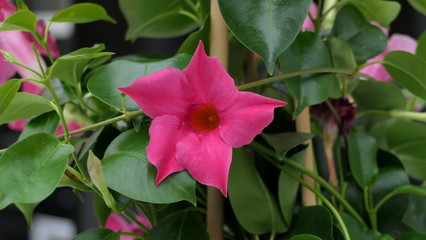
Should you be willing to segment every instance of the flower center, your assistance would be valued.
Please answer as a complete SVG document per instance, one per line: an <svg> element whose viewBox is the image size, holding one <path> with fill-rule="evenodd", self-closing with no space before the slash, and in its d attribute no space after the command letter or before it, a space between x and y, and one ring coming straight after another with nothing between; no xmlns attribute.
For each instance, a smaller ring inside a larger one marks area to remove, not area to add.
<svg viewBox="0 0 426 240"><path fill-rule="evenodd" d="M198 104L191 107L189 117L190 124L193 129L197 131L211 131L215 129L219 126L220 120L220 119L217 112L215 107L211 104Z"/></svg>

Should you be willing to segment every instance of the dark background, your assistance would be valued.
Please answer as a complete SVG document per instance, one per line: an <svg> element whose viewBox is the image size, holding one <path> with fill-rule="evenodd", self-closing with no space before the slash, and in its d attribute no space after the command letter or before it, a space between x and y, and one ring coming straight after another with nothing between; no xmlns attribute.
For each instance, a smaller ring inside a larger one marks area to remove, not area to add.
<svg viewBox="0 0 426 240"><path fill-rule="evenodd" d="M176 51L185 38L185 36L171 39L139 39L132 43L124 40L124 36L126 29L126 23L124 18L119 9L117 0L93 0L92 2L97 3L105 7L107 11L113 18L117 20L117 24L113 24L101 21L87 24L76 25L74 35L69 39L63 40L59 40L58 43L61 53L66 53L82 47L89 47L96 43L105 43L107 51L116 52L115 56L119 56L128 54L149 53L161 54L165 56L170 56L174 55ZM40 213L72 219L76 224L78 232L97 226L91 207L91 194L83 195L86 204L82 204L76 196L70 189L63 188L55 191L55 193L39 205L36 209L36 213ZM28 228L22 215L12 204L0 212L0 240L24 240L28 239ZM410 7L406 0L401 0L402 10L397 20L392 24L391 33L397 32L407 34L417 39L426 27L426 17L420 14ZM19 133L8 129L5 124L0 127L0 149L6 148L17 139ZM32 10L54 10L55 6L54 2L59 0L27 0L26 2ZM73 1L76 3L89 1Z"/></svg>

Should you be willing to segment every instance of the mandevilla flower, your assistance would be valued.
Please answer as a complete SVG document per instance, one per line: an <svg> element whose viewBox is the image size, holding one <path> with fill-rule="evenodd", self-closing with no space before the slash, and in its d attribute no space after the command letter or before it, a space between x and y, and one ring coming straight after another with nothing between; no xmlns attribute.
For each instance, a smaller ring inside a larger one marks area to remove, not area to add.
<svg viewBox="0 0 426 240"><path fill-rule="evenodd" d="M129 223L122 217L118 214L114 213L111 213L107 219L105 225L105 227L114 231L119 231L138 234L143 235L145 232L141 229L134 223ZM135 216L136 220L137 220L142 224L148 228L152 228L149 222L143 214L143 213L139 212L140 216L139 215ZM120 240L136 240L136 238L128 236L122 236L121 235Z"/></svg>
<svg viewBox="0 0 426 240"><path fill-rule="evenodd" d="M302 27L302 31L313 31L315 29L315 25L314 23L308 15L305 19L303 24ZM317 6L314 1L310 6L309 10L309 14L314 18L316 18L317 14Z"/></svg>
<svg viewBox="0 0 426 240"><path fill-rule="evenodd" d="M203 184L216 187L221 190L223 195L227 196L228 173L232 157L232 147L237 148L250 143L273 119L274 108L286 105L286 103L249 92L238 91L232 79L216 58L208 57L204 51L203 43L201 41L186 70L167 68L148 76L141 77L129 86L119 89L134 100L146 114L153 119L149 132L150 136L150 142L147 148L147 156L149 161L157 167L157 174L155 182L156 186L165 178L172 173L186 169L195 179Z"/></svg>

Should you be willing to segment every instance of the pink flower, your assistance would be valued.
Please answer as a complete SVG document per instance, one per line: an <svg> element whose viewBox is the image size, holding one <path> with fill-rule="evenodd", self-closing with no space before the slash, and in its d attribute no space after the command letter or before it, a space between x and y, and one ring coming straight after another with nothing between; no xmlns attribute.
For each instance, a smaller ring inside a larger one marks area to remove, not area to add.
<svg viewBox="0 0 426 240"><path fill-rule="evenodd" d="M303 24L302 27L302 31L313 31L315 28L315 26L313 22L308 15L305 19ZM317 14L317 6L314 1L310 6L309 10L309 14L314 18L316 18Z"/></svg>
<svg viewBox="0 0 426 240"><path fill-rule="evenodd" d="M8 127L13 130L18 131L22 131L26 128L25 127L26 122L30 119L22 119L20 120L8 123ZM76 130L81 128L83 127L79 124L71 121L67 123L68 129L71 131ZM59 124L57 129L55 135L60 135L64 133L63 125L61 124ZM82 135L76 135L77 137Z"/></svg>
<svg viewBox="0 0 426 240"><path fill-rule="evenodd" d="M366 61L369 62L379 61L383 60L386 54L392 51L401 50L409 52L414 54L416 50L417 45L417 41L411 37L407 35L401 34L392 34L388 41L386 50L375 57ZM361 69L361 73L367 74L377 80L382 81L392 81L391 77L386 70L383 65L379 64L373 64ZM385 34L388 35L388 30L378 26L382 29ZM373 24L377 26L374 22Z"/></svg>
<svg viewBox="0 0 426 240"><path fill-rule="evenodd" d="M157 174L155 182L156 186L165 178L172 173L186 169L195 179L204 184L219 188L225 197L227 193L228 174L232 156L232 147L237 148L250 143L273 119L273 108L286 105L286 103L248 92L238 91L233 80L227 73L216 58L208 57L204 51L201 41L187 68L183 70L168 68L147 76L139 78L128 87L118 89L132 98L153 121L149 130L150 142L147 148L147 159L157 167Z"/></svg>
<svg viewBox="0 0 426 240"><path fill-rule="evenodd" d="M106 224L105 222L105 227L114 231L119 231L139 234L143 235L145 232L136 225L138 224L133 223L129 223L122 217L118 214L114 213L111 213L107 219ZM152 228L149 222L142 212L139 211L140 216L135 216L136 220L137 220L142 224L148 228ZM136 240L136 238L128 236L122 236L121 235L120 240Z"/></svg>

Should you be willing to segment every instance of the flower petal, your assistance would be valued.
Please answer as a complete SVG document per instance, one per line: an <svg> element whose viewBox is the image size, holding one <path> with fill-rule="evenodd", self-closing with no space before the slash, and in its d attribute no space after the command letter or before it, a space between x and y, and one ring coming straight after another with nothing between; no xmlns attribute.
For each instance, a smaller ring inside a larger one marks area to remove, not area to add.
<svg viewBox="0 0 426 240"><path fill-rule="evenodd" d="M187 68L183 70L184 73L193 86L196 94L195 98L198 103L208 103L212 104L220 111L232 106L235 102L237 97L237 92L238 92L233 79L229 75L223 67L217 58L212 57L208 57L204 51L204 46L201 40Z"/></svg>
<svg viewBox="0 0 426 240"><path fill-rule="evenodd" d="M119 215L115 213L111 213L107 219L106 223L105 224L105 228L111 229L112 230L116 232L121 230L123 232L134 232L131 230L133 230L131 226L124 218ZM135 238L134 237L126 236L122 236L121 235L120 240L135 240Z"/></svg>
<svg viewBox="0 0 426 240"><path fill-rule="evenodd" d="M387 50L388 52L398 50L406 51L414 54L417 46L417 41L413 38L407 35L394 33L390 38L389 38Z"/></svg>
<svg viewBox="0 0 426 240"><path fill-rule="evenodd" d="M167 68L151 75L138 78L130 86L117 89L132 98L149 117L154 118L165 114L175 115L182 119L186 116L189 108L193 101L193 91L185 75L181 70L174 68Z"/></svg>
<svg viewBox="0 0 426 240"><path fill-rule="evenodd" d="M216 187L221 191L224 196L227 196L227 187L229 170L232 158L232 148L224 142L217 131L214 131L202 134L190 133L176 144L176 158L179 165L188 170L189 173L198 181L203 184Z"/></svg>
<svg viewBox="0 0 426 240"><path fill-rule="evenodd" d="M315 28L313 21L311 19L308 14L308 16L305 19L303 24L302 26L302 30L304 31L308 30L309 31L313 31ZM317 6L314 1L310 6L309 10L309 14L314 18L316 18L317 12Z"/></svg>
<svg viewBox="0 0 426 240"><path fill-rule="evenodd" d="M274 108L278 107L285 106L287 103L252 93L240 91L236 103L225 111L220 113L220 134L226 143L227 143L236 149L251 142L254 138L257 135L268 125L272 122L274 115Z"/></svg>
<svg viewBox="0 0 426 240"><path fill-rule="evenodd" d="M184 169L177 163L175 155L176 151L176 145L177 139L182 139L184 132L182 122L178 117L170 115L164 115L159 117L158 117L153 120L149 129L150 141L147 147L147 158L152 164L156 166L157 170L157 174L155 182L155 185L157 185L165 178L172 173L177 172Z"/></svg>
<svg viewBox="0 0 426 240"><path fill-rule="evenodd" d="M35 95L39 95L42 91L43 90L43 86L40 84L35 83L35 82L26 81L22 83L22 91L25 92L30 93Z"/></svg>
<svg viewBox="0 0 426 240"><path fill-rule="evenodd" d="M18 131L23 131L25 129L25 125L28 120L29 119L22 119L20 120L8 123L8 127L13 130Z"/></svg>
<svg viewBox="0 0 426 240"><path fill-rule="evenodd" d="M2 54L0 54L0 86L4 84L4 83L15 75L16 71L12 63L11 63L4 61L4 58ZM2 49L1 47L0 45L0 49Z"/></svg>

